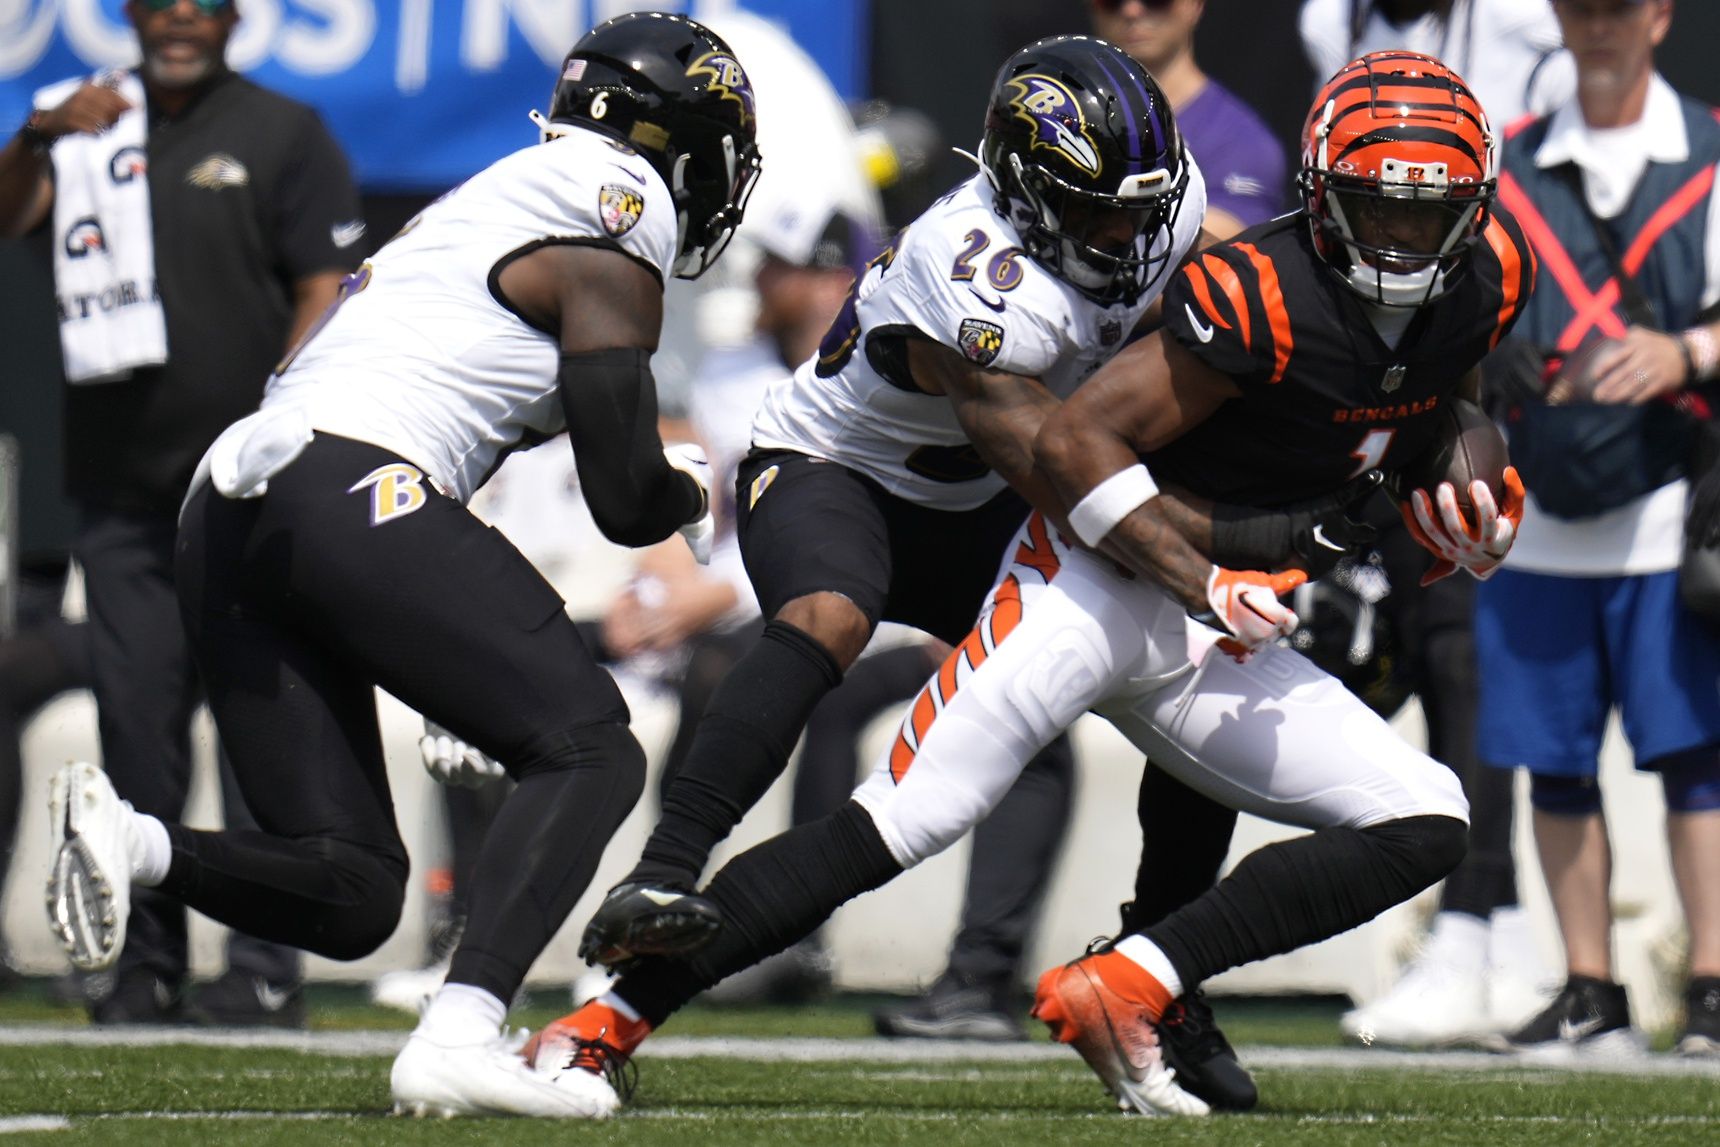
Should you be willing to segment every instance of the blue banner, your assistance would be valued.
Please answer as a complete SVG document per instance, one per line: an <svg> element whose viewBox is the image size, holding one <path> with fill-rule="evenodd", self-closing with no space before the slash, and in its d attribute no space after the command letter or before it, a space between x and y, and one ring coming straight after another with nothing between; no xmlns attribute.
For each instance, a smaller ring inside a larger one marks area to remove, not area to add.
<svg viewBox="0 0 1720 1147"><path fill-rule="evenodd" d="M868 0L465 0L238 0L241 20L229 45L228 60L259 83L318 108L347 152L366 190L441 190L537 137L525 113L546 107L560 61L574 41L592 24L629 10L656 9L709 18L738 7L779 23L828 75L839 93L850 100L864 94ZM124 0L0 0L0 139L24 121L35 89L83 72L132 64L137 56L135 35L124 15Z"/></svg>

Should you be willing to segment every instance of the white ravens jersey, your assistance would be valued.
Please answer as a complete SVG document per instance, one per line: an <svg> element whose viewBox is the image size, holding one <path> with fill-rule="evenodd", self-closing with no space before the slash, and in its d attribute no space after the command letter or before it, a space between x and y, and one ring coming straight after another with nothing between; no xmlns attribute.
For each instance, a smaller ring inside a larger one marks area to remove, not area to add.
<svg viewBox="0 0 1720 1147"><path fill-rule="evenodd" d="M508 450L559 433L566 425L558 393L559 333L536 329L504 305L495 282L507 257L543 243L590 242L619 248L664 278L677 248L677 219L670 192L644 157L597 132L576 130L505 157L428 207L346 282L340 302L269 382L260 414L302 412L310 428L379 445L422 468L450 495L465 502Z"/></svg>
<svg viewBox="0 0 1720 1147"><path fill-rule="evenodd" d="M915 503L956 512L977 507L1002 491L1005 481L978 459L947 398L891 381L878 367L873 341L915 332L949 346L980 366L1040 380L1056 397L1064 398L1116 352L1198 239L1205 210L1204 181L1190 158L1190 180L1171 234L1154 237L1154 255L1170 247L1170 257L1144 294L1133 303L1101 306L1026 256L1014 227L992 208L993 193L984 175L977 175L934 204L902 233L893 249L870 265L817 355L768 393L753 427L754 446L783 448L836 462L875 479L886 491Z"/></svg>

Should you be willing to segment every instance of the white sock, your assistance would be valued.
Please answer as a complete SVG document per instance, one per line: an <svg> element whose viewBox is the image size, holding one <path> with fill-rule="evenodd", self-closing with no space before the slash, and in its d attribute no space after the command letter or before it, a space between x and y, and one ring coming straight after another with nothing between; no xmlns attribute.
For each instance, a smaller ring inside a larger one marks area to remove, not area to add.
<svg viewBox="0 0 1720 1147"><path fill-rule="evenodd" d="M132 824L131 873L132 883L146 887L158 887L167 878L171 857L171 845L165 825L158 817L128 809Z"/></svg>
<svg viewBox="0 0 1720 1147"><path fill-rule="evenodd" d="M1141 967L1161 983L1173 999L1183 994L1183 987L1180 977L1169 959L1158 946L1141 934L1133 934L1126 937L1115 946L1116 951Z"/></svg>
<svg viewBox="0 0 1720 1147"><path fill-rule="evenodd" d="M1488 948L1489 930L1487 921L1467 913L1442 911L1434 917L1426 950L1429 956L1448 966L1480 973L1486 965Z"/></svg>
<svg viewBox="0 0 1720 1147"><path fill-rule="evenodd" d="M607 991L596 1002L613 1010L631 1022L639 1022L642 1016L621 997L612 991Z"/></svg>
<svg viewBox="0 0 1720 1147"><path fill-rule="evenodd" d="M489 991L470 985L450 982L440 988L426 1009L416 1030L439 1044L451 1046L486 1042L496 1037L507 1014L507 1005Z"/></svg>
<svg viewBox="0 0 1720 1147"><path fill-rule="evenodd" d="M1525 978L1538 978L1542 970L1540 956L1528 911L1520 906L1494 910L1489 920L1488 961L1491 966L1509 968Z"/></svg>

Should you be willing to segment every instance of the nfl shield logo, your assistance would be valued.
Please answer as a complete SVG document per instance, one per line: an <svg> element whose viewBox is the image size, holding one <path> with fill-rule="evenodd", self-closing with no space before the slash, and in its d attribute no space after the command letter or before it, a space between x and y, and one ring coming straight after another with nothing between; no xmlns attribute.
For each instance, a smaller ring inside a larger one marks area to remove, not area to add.
<svg viewBox="0 0 1720 1147"><path fill-rule="evenodd" d="M619 237L631 230L640 219L644 206L643 197L636 191L619 184L608 184L601 187L599 199L599 211L602 224L609 235Z"/></svg>
<svg viewBox="0 0 1720 1147"><path fill-rule="evenodd" d="M1387 371L1383 377L1381 384L1382 392L1391 393L1395 391L1401 386L1407 371L1407 367L1400 365L1393 365Z"/></svg>

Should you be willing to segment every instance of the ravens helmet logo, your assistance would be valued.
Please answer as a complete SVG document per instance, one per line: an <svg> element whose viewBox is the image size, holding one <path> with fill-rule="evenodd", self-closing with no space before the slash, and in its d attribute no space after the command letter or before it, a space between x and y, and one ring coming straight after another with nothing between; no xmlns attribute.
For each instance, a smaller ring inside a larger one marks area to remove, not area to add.
<svg viewBox="0 0 1720 1147"><path fill-rule="evenodd" d="M1095 177L1100 173L1101 160L1087 127L1079 102L1062 82L1044 74L1030 73L1010 79L1009 84L1014 96L1010 104L1014 114L1034 127L1035 133L1030 149L1046 148L1061 154L1080 170Z"/></svg>

